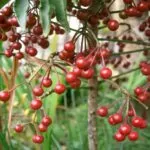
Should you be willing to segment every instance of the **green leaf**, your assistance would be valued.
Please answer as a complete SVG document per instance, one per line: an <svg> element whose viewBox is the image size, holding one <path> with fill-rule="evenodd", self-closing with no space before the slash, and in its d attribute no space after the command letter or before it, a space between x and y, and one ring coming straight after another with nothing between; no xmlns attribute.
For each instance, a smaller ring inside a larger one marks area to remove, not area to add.
<svg viewBox="0 0 150 150"><path fill-rule="evenodd" d="M0 0L0 9L4 6L10 1L8 0Z"/></svg>
<svg viewBox="0 0 150 150"><path fill-rule="evenodd" d="M40 7L39 11L40 15L40 21L42 25L44 33L44 36L47 36L49 34L50 28L50 22L51 18L49 17L51 17L52 7L50 4L50 1L48 0L41 0L40 3Z"/></svg>
<svg viewBox="0 0 150 150"><path fill-rule="evenodd" d="M66 8L67 4L66 0L48 0L50 1L50 5L51 3L55 8L56 17L57 19L63 27L67 30L69 30L69 25L67 19Z"/></svg>
<svg viewBox="0 0 150 150"><path fill-rule="evenodd" d="M23 31L24 29L25 31L26 26L27 12L29 5L29 0L15 0L14 5L14 10L19 23Z"/></svg>

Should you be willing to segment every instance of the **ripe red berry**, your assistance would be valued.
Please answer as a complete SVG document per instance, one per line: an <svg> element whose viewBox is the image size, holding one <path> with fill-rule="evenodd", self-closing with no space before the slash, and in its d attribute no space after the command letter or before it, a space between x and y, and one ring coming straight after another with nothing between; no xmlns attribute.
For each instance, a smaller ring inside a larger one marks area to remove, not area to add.
<svg viewBox="0 0 150 150"><path fill-rule="evenodd" d="M84 79L89 79L93 77L94 75L94 69L92 68L90 68L86 70L82 70L81 75L81 77L86 78Z"/></svg>
<svg viewBox="0 0 150 150"><path fill-rule="evenodd" d="M41 88L43 87L37 86L35 88L34 86L33 93L35 96L41 96L44 92L45 91Z"/></svg>
<svg viewBox="0 0 150 150"><path fill-rule="evenodd" d="M29 46L31 47L27 47L26 49L26 53L27 53L31 56L36 56L37 54L37 49L33 47Z"/></svg>
<svg viewBox="0 0 150 150"><path fill-rule="evenodd" d="M125 140L125 136L119 132L117 132L116 134L115 132L114 139L119 142L120 142Z"/></svg>
<svg viewBox="0 0 150 150"><path fill-rule="evenodd" d="M122 124L119 129L119 132L124 135L128 135L131 131L131 126L127 124Z"/></svg>
<svg viewBox="0 0 150 150"><path fill-rule="evenodd" d="M75 66L73 67L73 71L75 75L80 77L81 75L82 70Z"/></svg>
<svg viewBox="0 0 150 150"><path fill-rule="evenodd" d="M45 87L50 87L52 85L52 81L49 77L45 77L42 81L42 85Z"/></svg>
<svg viewBox="0 0 150 150"><path fill-rule="evenodd" d="M150 75L150 65L146 65L142 67L141 70L142 74L148 76L146 75Z"/></svg>
<svg viewBox="0 0 150 150"><path fill-rule="evenodd" d="M79 0L79 3L83 6L87 7L88 6L92 3L92 0Z"/></svg>
<svg viewBox="0 0 150 150"><path fill-rule="evenodd" d="M23 126L21 124L17 124L14 129L17 133L21 133L23 130Z"/></svg>
<svg viewBox="0 0 150 150"><path fill-rule="evenodd" d="M68 52L73 52L75 49L75 45L72 41L70 41L66 43L65 42L64 49L65 50Z"/></svg>
<svg viewBox="0 0 150 150"><path fill-rule="evenodd" d="M40 109L42 105L42 101L38 99L35 99L31 101L30 108L34 110L36 110Z"/></svg>
<svg viewBox="0 0 150 150"><path fill-rule="evenodd" d="M75 72L68 72L66 75L66 80L68 83L72 83L72 82L76 81L77 78L75 74L73 73Z"/></svg>
<svg viewBox="0 0 150 150"><path fill-rule="evenodd" d="M141 102L145 103L144 102L148 100L148 94L149 93L145 92L143 93L139 95L138 94L138 98Z"/></svg>
<svg viewBox="0 0 150 150"><path fill-rule="evenodd" d="M76 79L76 81L70 83L70 86L75 89L76 88L80 87L81 83L81 80L80 79Z"/></svg>
<svg viewBox="0 0 150 150"><path fill-rule="evenodd" d="M112 115L113 121L117 124L122 122L123 120L123 118L121 114L120 113L116 113Z"/></svg>
<svg viewBox="0 0 150 150"><path fill-rule="evenodd" d="M108 112L108 108L104 106L100 107L97 111L97 115L102 116L100 117L104 117L107 116Z"/></svg>
<svg viewBox="0 0 150 150"><path fill-rule="evenodd" d="M14 44L13 42L12 48L18 50L20 50L22 46L20 42L15 42Z"/></svg>
<svg viewBox="0 0 150 150"><path fill-rule="evenodd" d="M118 21L114 20L109 20L108 25L107 23L108 28L112 31L116 31L119 27L119 25Z"/></svg>
<svg viewBox="0 0 150 150"><path fill-rule="evenodd" d="M43 143L44 139L45 138L41 135L35 135L32 137L32 141L35 143L39 144Z"/></svg>
<svg viewBox="0 0 150 150"><path fill-rule="evenodd" d="M128 134L128 139L131 141L136 141L139 137L138 133L135 131L131 131L129 135Z"/></svg>
<svg viewBox="0 0 150 150"><path fill-rule="evenodd" d="M8 49L4 51L5 56L9 58L9 57L13 56L12 50L10 49Z"/></svg>
<svg viewBox="0 0 150 150"><path fill-rule="evenodd" d="M141 125L140 128L141 129L147 128L148 125L146 120L143 120Z"/></svg>
<svg viewBox="0 0 150 150"><path fill-rule="evenodd" d="M137 95L143 94L144 93L144 89L141 87L137 87L136 89L135 87L134 93Z"/></svg>
<svg viewBox="0 0 150 150"><path fill-rule="evenodd" d="M140 1L137 6L137 8L140 12L144 12L148 10L148 3L144 1Z"/></svg>
<svg viewBox="0 0 150 150"><path fill-rule="evenodd" d="M44 116L41 123L45 126L48 126L52 124L52 119L48 116Z"/></svg>
<svg viewBox="0 0 150 150"><path fill-rule="evenodd" d="M113 116L111 116L113 115L109 116L108 120L109 124L114 125L117 123L113 120Z"/></svg>
<svg viewBox="0 0 150 150"><path fill-rule="evenodd" d="M65 85L59 83L55 86L54 91L55 93L60 94L64 93L66 89Z"/></svg>
<svg viewBox="0 0 150 150"><path fill-rule="evenodd" d="M103 79L108 79L112 76L112 72L111 69L105 67L101 69L100 72L100 77Z"/></svg>
<svg viewBox="0 0 150 150"><path fill-rule="evenodd" d="M133 109L129 109L128 114L128 116L132 117L133 115L134 117L134 113Z"/></svg>
<svg viewBox="0 0 150 150"><path fill-rule="evenodd" d="M38 127L39 131L42 132L46 132L47 130L47 126L46 126L42 123L40 123Z"/></svg>
<svg viewBox="0 0 150 150"><path fill-rule="evenodd" d="M136 116L132 118L132 125L135 127L140 128L142 126L143 120L141 117L137 116Z"/></svg>
<svg viewBox="0 0 150 150"><path fill-rule="evenodd" d="M19 53L16 53L15 57L20 60L20 59L24 58L24 54L21 52L17 52Z"/></svg>
<svg viewBox="0 0 150 150"><path fill-rule="evenodd" d="M80 69L85 69L86 67L86 61L84 57L79 57L76 61L76 66Z"/></svg>
<svg viewBox="0 0 150 150"><path fill-rule="evenodd" d="M109 58L111 54L110 50L106 49L102 48L104 49L100 49L100 55L99 53L100 58L105 58L103 59Z"/></svg>
<svg viewBox="0 0 150 150"><path fill-rule="evenodd" d="M0 101L1 101L5 102L9 100L10 96L10 92L8 91L0 91Z"/></svg>

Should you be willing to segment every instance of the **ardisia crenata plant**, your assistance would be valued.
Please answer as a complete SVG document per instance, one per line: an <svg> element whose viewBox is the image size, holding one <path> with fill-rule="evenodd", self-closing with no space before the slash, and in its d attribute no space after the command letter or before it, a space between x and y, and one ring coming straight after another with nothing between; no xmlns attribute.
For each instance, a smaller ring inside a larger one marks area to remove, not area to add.
<svg viewBox="0 0 150 150"><path fill-rule="evenodd" d="M28 132L27 126L33 125L34 133L31 139L33 143L42 144L46 137L43 135L53 123L52 117L47 115L44 104L44 99L54 93L61 95L69 89L74 89L87 88L88 92L88 142L89 150L98 150L97 128L96 121L99 117L108 117L108 123L113 126L117 126L117 130L113 137L116 141L120 142L126 140L135 141L139 139L140 135L137 129L145 129L148 125L146 115L140 114L134 105L138 105L146 110L149 108L150 90L149 92L150 72L149 52L150 48L150 19L149 15L150 5L150 0L120 0L120 2L116 0L15 0L11 2L4 0L4 2L0 2L0 40L4 45L4 50L0 52L0 57L6 61L11 61L12 66L8 72L3 64L0 67L0 76L3 81L4 87L0 92L0 102L1 106L8 106L8 127L8 136L12 131L12 121L18 118L13 118L13 109L15 102L16 90L22 86L26 86L30 90L32 97L29 104L30 114L34 114L34 118L27 123L25 122L20 123L13 127L16 133ZM119 73L123 70L127 70L128 73L140 70L141 74L147 78L144 85L140 85L131 91L120 86L116 79L125 73L116 74L116 70ZM97 107L98 89L98 84L106 82L111 86L109 90L118 90L122 95L122 100L117 100L111 103ZM69 37L62 47L55 52L49 50L52 37L56 35L65 35L72 31L74 35ZM127 60L132 57L135 60L137 56L142 55L142 51L144 60L138 59L138 68L134 68L135 64L133 60L131 62ZM69 21L69 17L75 18L76 22L80 22L80 27L76 30ZM20 72L22 75L22 83L17 84L16 81ZM112 108L119 103L120 108L112 113ZM57 76L57 83L53 83L52 72ZM121 3L122 9L118 10L113 6ZM136 20L139 24L134 25L131 20ZM46 53L46 57L41 57L40 53ZM83 87L84 82L88 83L88 87ZM65 76L65 81L61 81L61 76ZM135 45L131 51L128 47L133 47L130 45ZM141 47L141 49L134 49L134 47ZM22 69L26 65L26 72ZM0 123L3 128L3 120Z"/></svg>

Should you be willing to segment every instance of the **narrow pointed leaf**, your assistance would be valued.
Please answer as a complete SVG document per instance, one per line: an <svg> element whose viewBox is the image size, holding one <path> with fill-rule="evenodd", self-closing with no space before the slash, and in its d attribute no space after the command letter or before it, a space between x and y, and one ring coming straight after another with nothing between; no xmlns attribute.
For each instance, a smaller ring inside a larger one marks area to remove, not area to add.
<svg viewBox="0 0 150 150"><path fill-rule="evenodd" d="M25 31L26 26L27 12L29 5L29 0L15 0L14 5L14 10L19 23L23 31L24 29Z"/></svg>
<svg viewBox="0 0 150 150"><path fill-rule="evenodd" d="M40 3L40 10L39 8L40 16L40 21L42 25L44 33L44 36L47 36L49 34L50 28L50 23L52 6L50 5L50 1L48 0L41 0Z"/></svg>
<svg viewBox="0 0 150 150"><path fill-rule="evenodd" d="M50 0L50 2L53 6L54 4L55 10L55 12L57 20L58 20L63 27L67 30L69 30L69 25L67 20L66 7L67 3L66 0Z"/></svg>

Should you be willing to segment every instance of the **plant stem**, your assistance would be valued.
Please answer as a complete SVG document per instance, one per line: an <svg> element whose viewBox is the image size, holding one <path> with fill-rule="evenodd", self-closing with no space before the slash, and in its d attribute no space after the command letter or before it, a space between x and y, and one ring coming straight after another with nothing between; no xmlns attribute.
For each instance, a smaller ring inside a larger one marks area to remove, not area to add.
<svg viewBox="0 0 150 150"><path fill-rule="evenodd" d="M94 76L94 77L89 80L88 85L90 87L91 87L88 91L88 142L89 150L97 150L98 148L97 130L97 116L96 118L97 104L98 88L98 82L97 77ZM92 32L91 36L93 36L93 42L92 42L95 47L97 46L97 42L99 42L97 40L98 28L94 28L90 27L90 31ZM98 2L97 0L93 0L93 6ZM92 6L91 7L92 9Z"/></svg>
<svg viewBox="0 0 150 150"><path fill-rule="evenodd" d="M97 103L98 87L98 82L96 77L93 77L93 78L89 80L89 87L92 87L89 89L88 96L88 138L89 150L97 150L97 134L96 121L96 117Z"/></svg>
<svg viewBox="0 0 150 150"><path fill-rule="evenodd" d="M150 48L143 48L145 49L140 49L129 51L122 52L118 53L114 53L111 55L115 56L128 54L140 52L148 50L150 50Z"/></svg>
<svg viewBox="0 0 150 150"><path fill-rule="evenodd" d="M125 40L112 39L106 38L108 39L104 38L98 38L99 41L106 41L115 42L119 42L131 44L136 44L141 45L150 46L150 43L141 41L142 40L137 41Z"/></svg>

